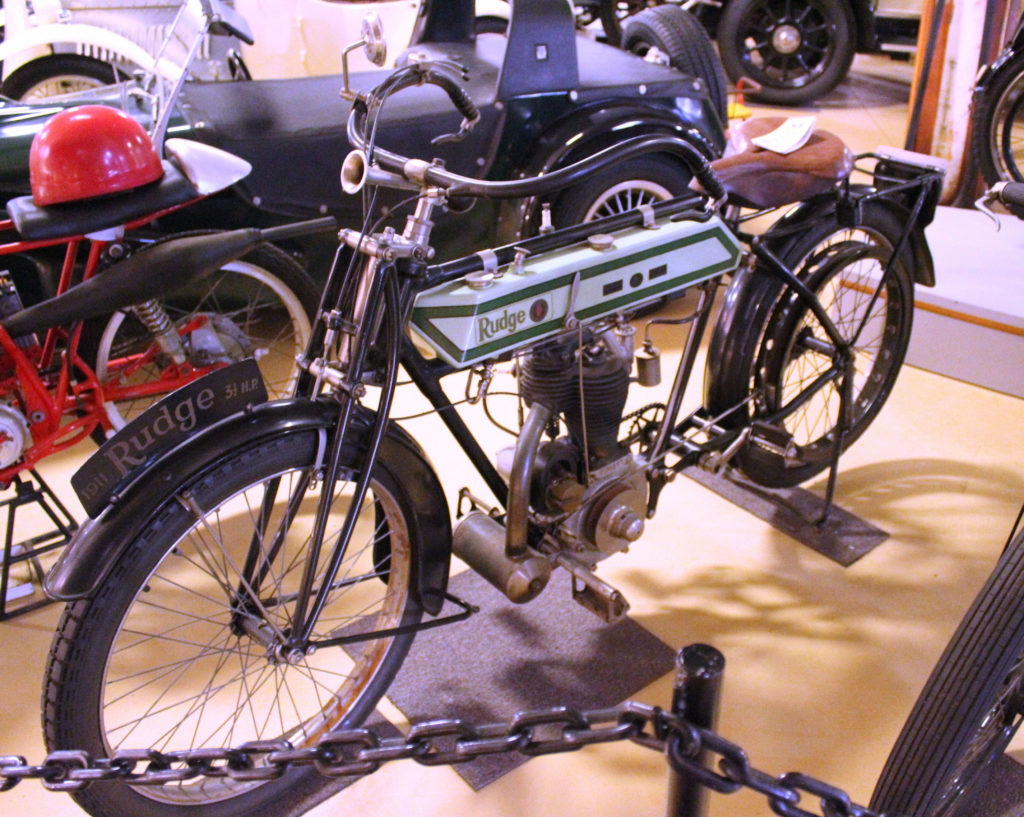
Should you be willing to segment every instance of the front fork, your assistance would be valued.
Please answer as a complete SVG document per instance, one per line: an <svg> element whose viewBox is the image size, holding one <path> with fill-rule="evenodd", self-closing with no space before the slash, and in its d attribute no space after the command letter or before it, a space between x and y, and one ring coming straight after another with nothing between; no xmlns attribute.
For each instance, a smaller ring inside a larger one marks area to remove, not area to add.
<svg viewBox="0 0 1024 817"><path fill-rule="evenodd" d="M302 580L296 597L292 627L278 651L288 660L299 660L312 647L310 639L346 553L359 514L368 492L377 454L387 426L397 377L403 311L394 261L402 257L422 262L428 259L432 209L443 201L439 193L428 191L422 195L401 236L388 229L375 236L344 229L339 237L364 260L357 276L341 276L337 259L320 312L325 328L315 333L302 365L313 379L309 394L316 395L326 382L337 404L337 422L326 459L319 474L320 490ZM344 520L334 539L324 572L317 576L337 481L345 461L346 447L358 442L350 439L349 428L353 413L365 395L367 376L378 367L367 362L371 347L383 351L383 372L373 425L360 443L360 454L355 465L356 478ZM301 494L297 492L290 499L287 523L291 520ZM262 515L267 518L277 490L268 493ZM305 480L298 490L304 493L313 480ZM335 360L327 361L331 348L336 348ZM340 277L340 285L331 286Z"/></svg>

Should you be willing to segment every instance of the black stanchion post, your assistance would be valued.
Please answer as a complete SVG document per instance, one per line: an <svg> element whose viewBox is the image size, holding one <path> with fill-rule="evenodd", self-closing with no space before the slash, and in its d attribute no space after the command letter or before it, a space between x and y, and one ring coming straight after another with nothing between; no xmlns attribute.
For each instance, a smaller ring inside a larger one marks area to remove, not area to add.
<svg viewBox="0 0 1024 817"><path fill-rule="evenodd" d="M707 729L715 729L725 660L721 652L712 646L704 644L694 644L680 650L676 658L677 674L673 694L672 713L697 726ZM675 770L670 770L667 817L703 817L707 807L707 791L698 781Z"/></svg>

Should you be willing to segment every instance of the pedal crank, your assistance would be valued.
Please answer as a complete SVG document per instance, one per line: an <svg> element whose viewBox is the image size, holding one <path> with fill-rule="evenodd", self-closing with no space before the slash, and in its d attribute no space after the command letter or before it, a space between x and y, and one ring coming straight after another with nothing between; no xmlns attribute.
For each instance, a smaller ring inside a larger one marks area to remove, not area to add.
<svg viewBox="0 0 1024 817"><path fill-rule="evenodd" d="M791 433L779 426L766 423L762 421L755 421L751 426L748 440L749 444L782 458L786 467L793 467L802 464L802 458L800 446L796 444Z"/></svg>

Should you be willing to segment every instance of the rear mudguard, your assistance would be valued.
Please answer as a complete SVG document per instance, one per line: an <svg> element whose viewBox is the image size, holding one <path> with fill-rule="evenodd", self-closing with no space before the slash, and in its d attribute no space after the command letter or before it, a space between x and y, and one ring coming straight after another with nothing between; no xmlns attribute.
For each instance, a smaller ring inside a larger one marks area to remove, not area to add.
<svg viewBox="0 0 1024 817"><path fill-rule="evenodd" d="M925 224L919 223L911 232L909 238L909 247L914 259L914 283L931 287L935 286L935 278L934 263L924 231ZM816 218L832 213L836 208L836 198L830 193L828 196L814 199L800 203L783 216L773 227L785 231L804 221L810 222ZM881 198L874 201L883 204L905 221L910 218L910 211L895 198ZM870 189L862 186L854 185L850 189L854 191Z"/></svg>
<svg viewBox="0 0 1024 817"><path fill-rule="evenodd" d="M183 487L202 476L226 451L289 431L321 429L331 433L337 418L337 408L326 400L291 399L262 404L249 411L238 413L206 428L179 445L158 454L129 473L120 484L110 504L95 518L87 520L77 531L46 578L45 590L54 599L69 601L91 595L151 517ZM413 554L413 590L423 609L434 615L441 609L446 591L451 554L451 525L448 505L437 475L419 445L401 427L390 423L380 449L401 466L401 487L412 510L412 541L421 543ZM370 412L361 410L352 416L352 437L359 445L367 436L372 419Z"/></svg>

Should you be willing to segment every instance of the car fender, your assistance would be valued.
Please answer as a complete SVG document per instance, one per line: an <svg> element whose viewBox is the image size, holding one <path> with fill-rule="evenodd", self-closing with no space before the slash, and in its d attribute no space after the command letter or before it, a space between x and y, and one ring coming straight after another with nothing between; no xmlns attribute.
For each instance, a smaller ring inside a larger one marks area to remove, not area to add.
<svg viewBox="0 0 1024 817"><path fill-rule="evenodd" d="M686 126L669 111L662 112L643 105L616 105L612 107L603 106L582 110L550 127L534 141L526 155L532 158L509 174L509 178L523 178L549 172L577 161L633 136L659 134L666 134L685 138L710 160L721 154L722 145L713 145L697 128ZM498 244L509 243L520 239L522 225L531 223L539 207L540 199L532 198L503 202L499 213Z"/></svg>
<svg viewBox="0 0 1024 817"><path fill-rule="evenodd" d="M84 24L65 24L57 23L33 27L17 35L6 38L0 45L0 60L3 64L5 77L10 75L15 68L38 56L38 49L59 44L91 46L114 54L123 62L149 72L157 69L152 56L145 50L124 36L100 27ZM173 79L180 73L181 67L168 60L160 60L159 73L166 78Z"/></svg>
<svg viewBox="0 0 1024 817"><path fill-rule="evenodd" d="M54 599L69 601L91 595L150 518L180 486L190 483L212 467L224 451L287 431L333 428L338 409L326 400L291 399L265 403L208 426L172 448L156 454L128 474L118 487L115 496L99 515L82 523L45 579L45 590ZM413 590L424 609L433 615L441 609L446 591L451 554L451 524L448 504L437 476L422 449L410 435L395 424L390 424L380 446L400 464L403 477L401 485L413 510L413 539L424 544L413 556ZM368 428L373 419L370 411L358 410L351 421L356 425ZM354 440L365 440L366 434L355 433Z"/></svg>

